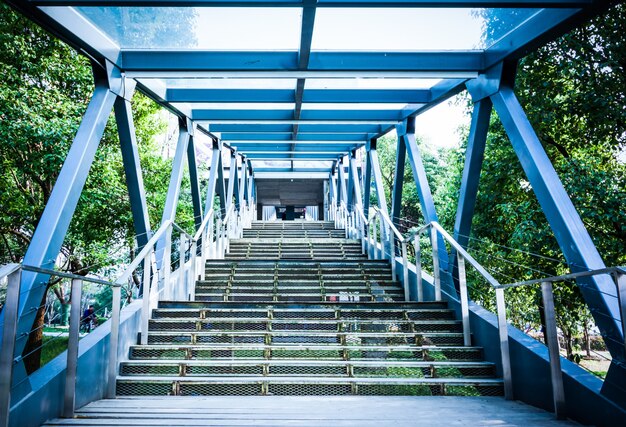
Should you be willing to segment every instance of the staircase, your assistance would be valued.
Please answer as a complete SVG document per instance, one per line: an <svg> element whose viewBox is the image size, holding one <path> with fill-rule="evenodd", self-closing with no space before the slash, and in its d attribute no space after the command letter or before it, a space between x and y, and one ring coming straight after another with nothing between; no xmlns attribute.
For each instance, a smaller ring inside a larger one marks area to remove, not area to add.
<svg viewBox="0 0 626 427"><path fill-rule="evenodd" d="M132 345L129 361L121 363L117 385L117 396L194 395L450 395L473 396L502 394L502 381L496 378L494 365L484 361L481 348L464 346L460 323L444 302L405 303L402 286L392 277L388 261L369 260L361 252L360 242L346 239L343 230L335 230L332 222L254 222L241 239L232 241L227 259L207 261L205 280L197 282L195 302L162 302L152 315L147 345Z"/></svg>

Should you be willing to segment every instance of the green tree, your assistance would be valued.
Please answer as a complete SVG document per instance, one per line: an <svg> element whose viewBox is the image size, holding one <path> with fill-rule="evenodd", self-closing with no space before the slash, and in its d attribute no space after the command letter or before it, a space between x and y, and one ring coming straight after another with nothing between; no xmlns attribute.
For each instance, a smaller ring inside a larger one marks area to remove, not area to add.
<svg viewBox="0 0 626 427"><path fill-rule="evenodd" d="M4 77L0 83L0 244L0 262L20 262L25 252L54 185L93 90L91 67L86 58L24 18L11 11L6 5L0 3L0 74ZM61 250L61 264L57 268L75 273L106 272L103 268L129 258L134 245L134 231L116 127L111 115ZM156 103L137 93L133 99L133 113L152 226L158 226L171 168L171 160L162 157L155 136L164 132L165 126ZM25 354L40 346L45 303L44 296ZM70 304L69 297L61 284L53 280L48 285L63 305ZM31 371L39 366L39 352L35 351L25 362ZM182 217L189 216L190 203L184 203L179 208Z"/></svg>

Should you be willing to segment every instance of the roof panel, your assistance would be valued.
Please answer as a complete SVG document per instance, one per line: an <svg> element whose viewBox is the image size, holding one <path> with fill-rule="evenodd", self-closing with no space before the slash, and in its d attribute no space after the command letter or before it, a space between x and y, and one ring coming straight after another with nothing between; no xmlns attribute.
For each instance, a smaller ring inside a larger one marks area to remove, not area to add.
<svg viewBox="0 0 626 427"><path fill-rule="evenodd" d="M169 48L176 49L186 48L214 50L298 50L299 44L302 8L259 8L253 7L241 8L175 7L77 7L76 9L90 20L122 48L135 49Z"/></svg>
<svg viewBox="0 0 626 427"><path fill-rule="evenodd" d="M398 8L386 9L356 8L338 8L326 9L322 8L317 11L315 26L313 35L312 50L370 50L393 51L422 51L483 49L489 46L540 10L528 8L520 9L500 9L448 8L444 10L440 8ZM491 16L498 25L487 26L485 16Z"/></svg>

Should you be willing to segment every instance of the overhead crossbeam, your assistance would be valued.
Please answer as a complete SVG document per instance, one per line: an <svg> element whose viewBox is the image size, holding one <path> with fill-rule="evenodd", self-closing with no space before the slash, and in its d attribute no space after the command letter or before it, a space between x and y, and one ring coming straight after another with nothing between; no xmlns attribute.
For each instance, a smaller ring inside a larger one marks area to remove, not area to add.
<svg viewBox="0 0 626 427"><path fill-rule="evenodd" d="M219 71L224 72L262 70L272 71L276 70L299 71L299 51L220 51L188 50L184 51L151 49L147 50L138 50L126 49L121 51L120 67L125 71ZM480 51L410 52L368 52L346 51L312 51L309 59L308 70L327 71L419 71L435 72L456 71L483 71L485 59L484 53Z"/></svg>
<svg viewBox="0 0 626 427"><path fill-rule="evenodd" d="M172 88L166 90L165 100L169 102L199 102L206 103L210 102L231 103L295 103L299 102L314 103L427 103L431 101L431 91L426 89L303 89L301 99L297 100L297 91L289 89L210 89L188 88Z"/></svg>
<svg viewBox="0 0 626 427"><path fill-rule="evenodd" d="M378 122L400 121L407 117L402 113L405 111L400 111L389 109L376 109L354 110L337 109L321 110L301 109L299 119L295 119L294 109L193 109L191 112L193 121L208 121L212 123L223 123L227 121L258 121L262 122L267 121L275 121L288 122L292 124L306 123L306 121L324 120L331 121L365 121L371 124Z"/></svg>

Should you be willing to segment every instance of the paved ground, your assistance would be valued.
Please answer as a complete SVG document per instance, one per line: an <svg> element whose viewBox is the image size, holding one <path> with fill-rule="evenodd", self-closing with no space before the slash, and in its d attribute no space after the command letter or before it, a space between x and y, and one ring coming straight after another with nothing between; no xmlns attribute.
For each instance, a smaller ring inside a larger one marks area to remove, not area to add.
<svg viewBox="0 0 626 427"><path fill-rule="evenodd" d="M59 419L48 422L49 426L215 426L338 427L464 426L573 426L578 424L556 421L553 414L518 402L511 402L497 397L450 397L320 396L279 396L221 396L217 397L171 397L123 398L97 401L79 410L75 419Z"/></svg>

